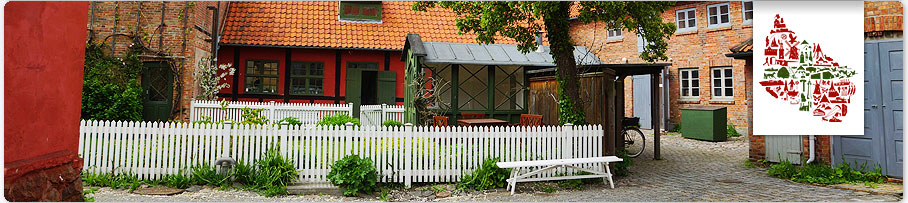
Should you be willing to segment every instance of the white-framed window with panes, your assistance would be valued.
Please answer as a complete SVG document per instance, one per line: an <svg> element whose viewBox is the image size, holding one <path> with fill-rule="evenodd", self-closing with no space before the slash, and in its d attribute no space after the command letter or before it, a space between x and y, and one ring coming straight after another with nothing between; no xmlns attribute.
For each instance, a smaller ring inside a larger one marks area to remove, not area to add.
<svg viewBox="0 0 908 203"><path fill-rule="evenodd" d="M749 1L742 1L742 13L743 23L741 24L747 25L751 25L753 22L753 1L747 0Z"/></svg>
<svg viewBox="0 0 908 203"><path fill-rule="evenodd" d="M700 88L699 81L699 69L695 68L687 68L683 69L679 69L680 75L680 95L681 99L688 99L699 100L699 96L700 96L699 92Z"/></svg>
<svg viewBox="0 0 908 203"><path fill-rule="evenodd" d="M715 67L711 68L712 90L712 99L720 99L729 100L733 99L734 93L734 89L733 85L734 81L733 76L733 71L732 67Z"/></svg>
<svg viewBox="0 0 908 203"><path fill-rule="evenodd" d="M677 32L682 32L693 31L697 30L696 13L696 8L690 8L686 9L681 9L676 11L676 20Z"/></svg>
<svg viewBox="0 0 908 203"><path fill-rule="evenodd" d="M606 40L618 40L623 38L622 33L622 29L619 27L621 26L609 26L609 28L607 30L607 36Z"/></svg>
<svg viewBox="0 0 908 203"><path fill-rule="evenodd" d="M730 26L730 20L729 3L718 3L720 4L707 5L707 15L708 27L721 27Z"/></svg>

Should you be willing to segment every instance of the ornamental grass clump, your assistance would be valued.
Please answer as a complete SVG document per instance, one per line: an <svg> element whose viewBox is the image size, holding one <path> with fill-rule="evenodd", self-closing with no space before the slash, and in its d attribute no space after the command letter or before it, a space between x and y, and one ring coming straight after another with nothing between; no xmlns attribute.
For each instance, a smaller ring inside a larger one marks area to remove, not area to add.
<svg viewBox="0 0 908 203"><path fill-rule="evenodd" d="M342 126L349 122L356 126L360 126L360 121L358 118L354 118L346 114L337 113L339 114L335 114L327 116L322 117L316 124L318 126Z"/></svg>
<svg viewBox="0 0 908 203"><path fill-rule="evenodd" d="M373 192L376 187L376 183L378 179L378 174L376 169L373 164L372 160L368 158L361 158L357 155L349 155L337 161L331 166L331 170L328 175L328 179L330 183L344 189L344 196L357 196L360 192L369 193Z"/></svg>
<svg viewBox="0 0 908 203"><path fill-rule="evenodd" d="M497 158L490 159L486 159L481 166L470 174L464 176L458 186L462 188L471 188L475 190L484 190L505 187L507 183L506 181L509 176L510 169L505 169L499 168L496 164L501 159Z"/></svg>
<svg viewBox="0 0 908 203"><path fill-rule="evenodd" d="M259 160L255 163L255 171L251 177L254 189L258 190L261 195L268 197L287 194L286 187L288 185L294 180L298 178L298 172L293 161L282 157L277 147L271 147L265 154L263 158Z"/></svg>

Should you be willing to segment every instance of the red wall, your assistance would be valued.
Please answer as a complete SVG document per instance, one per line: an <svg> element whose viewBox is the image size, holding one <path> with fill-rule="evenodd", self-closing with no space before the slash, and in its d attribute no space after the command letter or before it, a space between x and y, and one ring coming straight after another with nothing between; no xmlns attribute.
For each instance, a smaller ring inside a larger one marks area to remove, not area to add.
<svg viewBox="0 0 908 203"><path fill-rule="evenodd" d="M4 100L5 110L4 161L8 167L10 162L27 160L62 150L68 153L77 153L78 145L83 67L89 2L8 2L4 8L5 12L4 32L5 36Z"/></svg>
<svg viewBox="0 0 908 203"><path fill-rule="evenodd" d="M345 96L346 92L346 66L347 62L374 62L379 63L379 70L384 70L385 64L385 53L390 53L390 65L389 70L396 72L397 78L396 97L401 99L404 95L403 74L404 66L404 62L400 61L401 51L351 50L341 50L340 79L340 87L335 86L335 75L337 50L331 49L314 49L290 48L291 52L290 61L323 62L325 66L324 79L324 94L320 96L332 97L339 96ZM285 81L284 76L286 73L286 48L244 47L228 47L220 48L218 55L218 62L222 64L231 63L235 62L234 58L236 49L240 52L238 64L233 64L237 69L238 85L238 93L243 95L243 90L245 67L245 60L255 59L278 60L280 64L279 77L279 87L280 95L283 95ZM232 93L232 87L237 84L232 84L233 79L228 76L226 83L231 84L231 88L222 89L219 93L228 94ZM325 103L329 104L334 103L333 99L328 100L315 100L310 102L319 103ZM299 103L309 103L310 100L291 99L290 102ZM256 98L239 98L240 101L260 101ZM282 99L265 99L262 101L271 101L282 102ZM339 95L335 95L335 88L340 88ZM341 99L341 103L345 102Z"/></svg>

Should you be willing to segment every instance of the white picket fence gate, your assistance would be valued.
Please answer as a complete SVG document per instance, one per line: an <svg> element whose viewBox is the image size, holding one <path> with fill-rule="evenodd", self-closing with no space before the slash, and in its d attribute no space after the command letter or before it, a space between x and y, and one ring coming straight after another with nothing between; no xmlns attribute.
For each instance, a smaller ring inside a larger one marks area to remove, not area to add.
<svg viewBox="0 0 908 203"><path fill-rule="evenodd" d="M294 162L299 172L299 182L327 184L327 175L331 164L347 155L355 154L372 159L380 175L380 182L395 182L409 185L414 182L455 182L481 165L486 158L500 157L501 161L518 161L592 157L601 156L603 131L600 125L521 127L415 127L409 124L404 127L352 126L316 127L294 126L271 127L233 126L222 124L201 124L179 123L90 121L82 120L80 128L79 152L84 160L83 171L111 173L131 172L143 179L157 179L167 174L175 174L182 170L200 164L212 165L218 158L230 156L239 161L253 163L272 145L279 147L283 155ZM560 173L572 173L572 168L541 174L544 178L554 176ZM603 166L597 164L589 164L580 167L590 168Z"/></svg>
<svg viewBox="0 0 908 203"><path fill-rule="evenodd" d="M390 120L394 120L398 121L403 122L404 116L404 109L403 105L389 105L384 104L380 105L362 105L360 109L360 119L361 125L366 126L380 126L385 121Z"/></svg>
<svg viewBox="0 0 908 203"><path fill-rule="evenodd" d="M315 125L322 117L339 113L345 113L348 115L353 115L353 103L343 104L325 104L293 103L259 102L231 101L225 109L221 109L220 101L194 100L191 104L190 120L193 121L203 120L203 116L210 117L212 121L218 121L230 119L237 121L242 121L242 109L247 107L251 109L266 109L260 113L271 121L277 121L289 117L295 117L305 125Z"/></svg>

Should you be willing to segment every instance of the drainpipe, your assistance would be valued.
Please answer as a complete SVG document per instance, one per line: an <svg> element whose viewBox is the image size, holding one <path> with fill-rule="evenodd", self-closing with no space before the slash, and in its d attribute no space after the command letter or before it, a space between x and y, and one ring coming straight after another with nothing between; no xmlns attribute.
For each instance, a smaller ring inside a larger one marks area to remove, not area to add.
<svg viewBox="0 0 908 203"><path fill-rule="evenodd" d="M809 158L806 162L806 164L812 163L815 159L815 136L813 135L809 135Z"/></svg>
<svg viewBox="0 0 908 203"><path fill-rule="evenodd" d="M536 34L535 38L537 45L537 50L534 51L538 52L544 52L543 43L543 41L542 34L545 32L541 31L537 31Z"/></svg>

